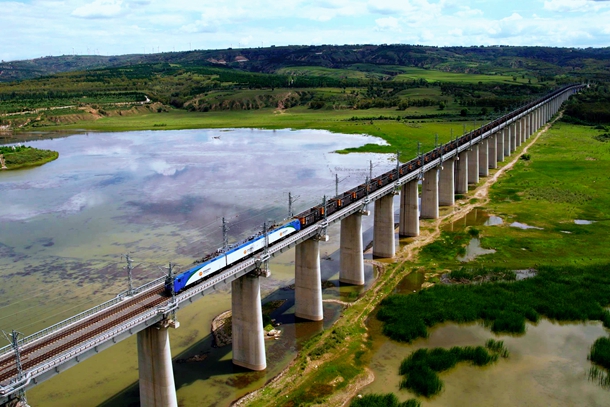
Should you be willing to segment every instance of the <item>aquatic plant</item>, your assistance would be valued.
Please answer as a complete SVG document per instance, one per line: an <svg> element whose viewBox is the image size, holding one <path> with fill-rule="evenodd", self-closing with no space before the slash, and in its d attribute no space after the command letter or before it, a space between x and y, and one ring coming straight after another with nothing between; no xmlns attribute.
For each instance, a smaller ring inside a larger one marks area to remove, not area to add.
<svg viewBox="0 0 610 407"><path fill-rule="evenodd" d="M495 342L492 338L486 344L487 349L481 346L453 347L448 350L443 348L425 349L419 349L403 360L399 368L399 374L406 377L400 382L400 387L408 389L421 396L430 397L439 393L443 389L443 384L437 373L443 372L452 368L458 363L463 362L469 362L473 365L478 366L484 366L497 361L499 355L506 354L508 357L508 352L504 346L502 341Z"/></svg>
<svg viewBox="0 0 610 407"><path fill-rule="evenodd" d="M602 337L598 338L592 346L588 359L606 369L610 369L610 338Z"/></svg>
<svg viewBox="0 0 610 407"><path fill-rule="evenodd" d="M610 313L602 307L610 305L610 265L596 265L584 267L567 266L563 267L541 266L537 275L531 278L513 282L502 282L471 285L438 285L414 294L395 294L383 299L377 318L383 322L383 333L396 341L409 342L415 339L428 336L428 328L442 322L466 323L481 320L495 332L520 334L525 332L525 320L536 322L541 316L560 321L576 321L597 320L602 321L605 327L610 327Z"/></svg>
<svg viewBox="0 0 610 407"><path fill-rule="evenodd" d="M415 399L410 399L404 402L400 402L396 396L392 393L387 394L371 394L365 395L361 398L354 399L350 404L350 407L420 407L421 403Z"/></svg>
<svg viewBox="0 0 610 407"><path fill-rule="evenodd" d="M602 369L596 366L592 366L589 371L588 377L590 381L594 381L598 383L601 387L606 389L610 388L610 376Z"/></svg>

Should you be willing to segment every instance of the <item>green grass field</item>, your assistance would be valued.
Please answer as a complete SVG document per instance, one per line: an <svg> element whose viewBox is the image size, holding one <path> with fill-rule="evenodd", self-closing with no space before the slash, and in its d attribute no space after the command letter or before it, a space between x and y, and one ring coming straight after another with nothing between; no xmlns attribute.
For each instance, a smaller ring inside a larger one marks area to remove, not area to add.
<svg viewBox="0 0 610 407"><path fill-rule="evenodd" d="M435 134L439 134L439 142L450 141L452 132L454 137L461 135L465 125L467 130L474 128L474 121L454 122L411 120L404 121L388 120L348 120L354 117L368 117L391 116L410 114L430 114L439 113L437 108L411 108L404 112L400 112L393 109L369 109L364 111L346 110L335 110L313 111L304 107L298 107L282 112L272 109L264 109L244 111L196 112L189 112L182 110L172 110L167 113L154 113L130 116L108 117L93 121L87 121L51 128L60 130L124 131L148 129L157 130L161 128L166 130L202 128L254 128L277 129L283 128L302 129L318 129L347 134L366 134L380 137L389 142L389 146L370 145L350 151L390 153L401 151L402 159L406 160L416 156L418 141L422 143L422 152L434 148Z"/></svg>
<svg viewBox="0 0 610 407"><path fill-rule="evenodd" d="M595 137L604 132L589 127L572 125L558 122L527 152L532 156L529 161L520 160L513 169L503 176L491 189L491 202L485 207L488 211L503 218L504 224L500 226L476 226L480 233L482 247L495 249L496 253L483 255L467 264L475 266L495 267L499 266L513 269L536 268L541 265L578 265L605 264L610 257L610 248L607 230L610 222L610 143L598 141ZM453 257L433 256L435 251L455 251L453 238L460 238L460 234L453 233L432 244L435 250L423 250L422 263L434 262L438 269L456 269L463 265ZM541 228L524 230L508 226L515 221ZM576 225L574 220L590 220L595 222L587 225ZM461 245L467 243L468 239L462 239Z"/></svg>
<svg viewBox="0 0 610 407"><path fill-rule="evenodd" d="M528 80L518 77L516 81L514 81L512 76L502 75L492 75L470 74L449 72L411 67L399 67L402 73L394 77L394 80L411 80L424 79L429 82L451 82L472 83L476 83L480 82L485 83L495 83L499 82L510 83L528 83Z"/></svg>

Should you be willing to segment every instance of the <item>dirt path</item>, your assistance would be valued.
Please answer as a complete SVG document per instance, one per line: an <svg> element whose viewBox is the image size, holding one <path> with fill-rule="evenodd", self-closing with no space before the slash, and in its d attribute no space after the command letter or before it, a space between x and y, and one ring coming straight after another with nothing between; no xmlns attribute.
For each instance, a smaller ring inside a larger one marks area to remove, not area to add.
<svg viewBox="0 0 610 407"><path fill-rule="evenodd" d="M395 262L399 265L393 270L400 270L403 264L415 260L417 254L422 247L432 242L440 236L442 224L456 221L467 215L470 211L476 207L489 203L489 191L492 185L506 172L515 166L522 154L527 152L532 145L558 120L562 117L561 113L552 121L547 124L530 139L525 141L523 150L511 157L509 161L481 184L464 200L456 202L454 211L432 221L426 221L424 225L432 229L425 230L400 252L396 254ZM312 369L341 355L341 349L337 349L332 355L316 360L315 364L311 363L297 377L289 373L290 369L298 359L289 364L281 373L269 382L266 386L281 389L287 387L289 381L293 388L303 383L308 374ZM361 389L374 381L374 373L366 367L364 374L359 376L343 390L333 394L325 401L324 405L342 407L347 405L351 399L359 393ZM350 319L356 323L365 324L365 316L370 314L384 297L381 292L387 284L392 282L396 276L392 275L381 284L377 281L368 292L370 301L358 314ZM232 406L244 406L256 399L258 394L264 389L259 389L243 397L232 404ZM386 263L374 262L381 274L387 272ZM473 198L477 198L476 204L468 202Z"/></svg>
<svg viewBox="0 0 610 407"><path fill-rule="evenodd" d="M539 138L543 134L558 120L563 116L561 111L554 120L548 123L531 139L525 141L523 150L518 154L511 158L507 164L498 170L491 176L487 178L483 184L476 187L472 196L468 197L470 199L474 198L478 200L476 203L469 203L458 206L458 202L456 202L455 211L439 218L435 220L429 225L433 227L433 232L418 236L413 243L408 245L404 250L397 255L397 262L403 263L407 261L411 261L420 248L432 242L440 236L440 226L444 223L457 221L465 216L476 207L484 205L489 202L489 191L492 185L496 183L503 174L514 167L522 154L526 153L529 149Z"/></svg>

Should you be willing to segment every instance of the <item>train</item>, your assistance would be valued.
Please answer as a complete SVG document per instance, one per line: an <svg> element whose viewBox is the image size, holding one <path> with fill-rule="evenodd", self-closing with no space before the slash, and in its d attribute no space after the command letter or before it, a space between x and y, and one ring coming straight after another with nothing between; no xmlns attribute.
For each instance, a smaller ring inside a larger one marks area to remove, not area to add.
<svg viewBox="0 0 610 407"><path fill-rule="evenodd" d="M274 243L298 231L311 226L354 202L361 200L369 194L394 182L403 175L422 168L426 164L455 149L470 142L478 137L525 112L545 100L560 94L575 85L568 85L476 129L458 138L440 146L397 167L326 201L322 204L308 209L298 214L284 224L269 231L269 244ZM203 262L174 277L174 291L178 292L186 287L196 283L233 264L262 250L264 246L264 234L261 233L224 252L220 250L204 259ZM168 277L165 284L167 292L171 292L171 281Z"/></svg>
<svg viewBox="0 0 610 407"><path fill-rule="evenodd" d="M230 247L226 249L219 249L214 253L203 258L202 261L185 271L173 277L173 289L175 293L182 291L186 287L193 285L201 281L231 265L235 264L241 260L261 251L266 245L265 238L265 234L261 232L255 235L251 236L246 240ZM272 244L289 236L301 230L301 222L296 219L292 219L287 222L279 226L271 227L267 233L268 239L268 243ZM165 290L169 295L172 291L172 281L168 275L165 282Z"/></svg>

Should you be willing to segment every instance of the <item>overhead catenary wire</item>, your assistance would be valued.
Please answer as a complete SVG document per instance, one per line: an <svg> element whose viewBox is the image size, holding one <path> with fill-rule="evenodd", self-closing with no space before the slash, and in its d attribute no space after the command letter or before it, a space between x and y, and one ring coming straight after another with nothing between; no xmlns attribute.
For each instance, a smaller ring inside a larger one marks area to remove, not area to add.
<svg viewBox="0 0 610 407"><path fill-rule="evenodd" d="M248 208L230 215L240 220L230 222L233 226L260 220L270 213L276 212L281 213L283 207L274 205L261 210L251 216L243 217L244 214L251 213L252 209ZM149 277L156 277L160 275L155 269L152 264L143 264L133 268L134 272L133 277L134 281L141 281L145 280ZM179 245L187 252L191 252L190 248L195 247L209 240L209 236L204 236L198 239L185 242L185 238L180 236L169 240L164 240L170 245ZM208 231L216 232L220 217L217 218L202 225L195 228L189 228L189 234L191 235ZM298 198L294 200L295 206L295 212L299 212L307 208L321 204L316 196L308 199L302 199ZM108 268L119 270L118 261L110 263L95 265L94 269L101 270ZM39 293L33 296L29 296L28 300L44 295L48 295L63 289L63 287L58 287L52 290L43 290ZM15 313L8 314L0 319L9 319L25 312L37 306L33 306L22 309ZM71 292L84 293L91 290L85 288L72 287ZM89 297L91 300L84 303L93 302L97 299L108 295L103 293ZM329 182L320 186L318 183L318 188L329 189L336 183ZM45 315L42 320L48 319L67 311L62 309L58 314ZM16 303L12 303L0 307L0 309L5 309L16 305ZM246 230L250 232L259 229L258 224ZM197 251L203 254L209 251L209 249L204 249ZM349 175L341 180L342 181L353 177ZM145 272L138 272L138 270L144 270L144 268L149 270ZM272 204L277 204L281 201L277 199ZM373 167L379 167L381 163L376 163ZM24 328L36 323L36 321L32 323L24 326ZM121 284L116 283L111 286L118 286ZM54 307L49 310L55 310L59 307ZM249 233L241 233L244 237ZM81 305L77 305L68 309L72 309ZM212 247L211 242L206 246Z"/></svg>

